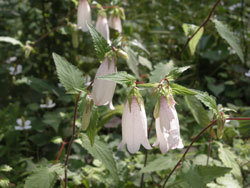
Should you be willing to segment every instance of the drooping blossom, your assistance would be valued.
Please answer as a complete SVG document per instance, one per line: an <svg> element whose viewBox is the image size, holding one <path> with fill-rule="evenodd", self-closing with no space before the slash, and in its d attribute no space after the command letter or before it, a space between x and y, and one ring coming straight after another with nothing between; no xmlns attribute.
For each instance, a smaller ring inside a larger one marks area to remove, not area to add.
<svg viewBox="0 0 250 188"><path fill-rule="evenodd" d="M121 20L119 16L115 16L111 15L109 18L109 19L108 23L110 28L112 28L116 30L120 33L122 32L122 27Z"/></svg>
<svg viewBox="0 0 250 188"><path fill-rule="evenodd" d="M91 9L89 5L87 0L80 0L78 7L77 18L77 27L83 31L83 32L87 32L88 30L87 23L90 24L91 24Z"/></svg>
<svg viewBox="0 0 250 188"><path fill-rule="evenodd" d="M19 126L15 126L15 130L26 130L31 129L31 124L30 126L31 122L32 121L28 120L24 121L22 118L18 118L16 121L16 122L18 125Z"/></svg>
<svg viewBox="0 0 250 188"><path fill-rule="evenodd" d="M110 74L116 73L117 71L114 58L110 59L106 57L98 69L96 74L95 79L93 84L92 97L94 101L97 106L109 104L111 109L115 109L114 108L112 104L112 100L114 93L116 85L116 83L115 82L106 80L98 79L96 78L98 77Z"/></svg>
<svg viewBox="0 0 250 188"><path fill-rule="evenodd" d="M21 73L22 71L22 65L18 64L15 68L14 66L9 67L9 71L11 75L16 75Z"/></svg>
<svg viewBox="0 0 250 188"><path fill-rule="evenodd" d="M142 102L139 103L136 97L134 96L133 95L131 102L131 106L129 105L129 101L126 102L123 113L122 118L122 140L119 146L118 147L119 150L123 148L125 144L127 144L127 148L130 153L135 153L139 150L140 146L141 145L142 145L147 149L152 149L149 143L147 129L147 120L144 106Z"/></svg>
<svg viewBox="0 0 250 188"><path fill-rule="evenodd" d="M99 14L96 24L96 30L107 40L108 44L112 43L110 41L110 33L108 23L108 21L105 13L100 13L102 14Z"/></svg>
<svg viewBox="0 0 250 188"><path fill-rule="evenodd" d="M153 146L159 146L162 153L166 153L169 149L183 148L184 147L180 136L180 132L178 116L175 107L175 102L172 96L170 95L166 98L165 96L161 96L160 99L159 111L159 115L156 119L155 123L156 129L157 139Z"/></svg>
<svg viewBox="0 0 250 188"><path fill-rule="evenodd" d="M56 104L52 102L54 101L50 100L52 99L48 99L46 104L40 104L40 108L49 108L47 109L55 107Z"/></svg>

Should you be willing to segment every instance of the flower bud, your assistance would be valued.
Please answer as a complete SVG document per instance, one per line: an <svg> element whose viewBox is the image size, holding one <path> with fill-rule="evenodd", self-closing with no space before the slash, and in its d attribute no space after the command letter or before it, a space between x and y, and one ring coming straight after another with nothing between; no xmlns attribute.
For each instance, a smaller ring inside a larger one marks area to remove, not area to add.
<svg viewBox="0 0 250 188"><path fill-rule="evenodd" d="M113 108L112 101L116 85L116 83L112 81L104 80L96 78L102 76L109 74L112 74L117 72L117 69L115 65L115 61L113 57L110 61L110 59L106 57L103 62L98 69L96 74L95 79L93 84L92 97L94 101L97 106L109 104L111 108Z"/></svg>
<svg viewBox="0 0 250 188"><path fill-rule="evenodd" d="M90 122L92 109L93 105L93 101L88 94L86 97L86 100L83 112L82 119L82 130L85 130L83 131L87 130L88 127Z"/></svg>
<svg viewBox="0 0 250 188"><path fill-rule="evenodd" d="M91 10L87 0L80 0L78 7L77 18L77 27L83 31L83 32L87 32L88 30L87 23L90 24L91 24Z"/></svg>

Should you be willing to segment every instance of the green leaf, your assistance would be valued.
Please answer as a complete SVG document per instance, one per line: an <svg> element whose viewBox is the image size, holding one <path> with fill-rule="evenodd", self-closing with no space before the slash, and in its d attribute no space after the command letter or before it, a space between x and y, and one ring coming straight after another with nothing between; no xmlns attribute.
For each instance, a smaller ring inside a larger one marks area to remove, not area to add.
<svg viewBox="0 0 250 188"><path fill-rule="evenodd" d="M203 34L204 28L203 30L203 26L190 41L189 40L189 44L189 48L192 56L193 55L194 55L197 45L200 39ZM183 29L186 36L188 37L192 35L199 27L195 25L191 24L185 24L185 22L182 26Z"/></svg>
<svg viewBox="0 0 250 188"><path fill-rule="evenodd" d="M219 144L219 146L220 146L218 150L219 156L219 157L225 166L228 167L232 168L232 170L231 172L234 176L239 182L241 185L242 183L242 176L239 164L236 162L237 156L231 151L227 148L224 148L222 144Z"/></svg>
<svg viewBox="0 0 250 188"><path fill-rule="evenodd" d="M101 62L104 58L106 53L110 51L111 49L111 48L107 42L106 39L104 39L102 35L97 31L93 25L89 24L88 23L88 28L92 38L94 45L97 55L97 56Z"/></svg>
<svg viewBox="0 0 250 188"><path fill-rule="evenodd" d="M80 134L80 138L82 139L75 141L78 142L83 147L94 157L102 162L105 167L109 170L116 183L120 182L119 181L118 172L117 174L117 169L115 161L113 157L113 153L112 152L109 148L107 144L102 141L97 137L95 137L94 145L92 146L87 136L83 134Z"/></svg>
<svg viewBox="0 0 250 188"><path fill-rule="evenodd" d="M140 63L139 62L135 53L131 48L127 47L125 47L125 50L128 55L128 57L127 62L128 66L135 75L137 79L138 77L139 79L138 67L136 66Z"/></svg>
<svg viewBox="0 0 250 188"><path fill-rule="evenodd" d="M24 47L24 45L18 40L14 38L10 37L0 36L0 42L4 42L11 43L13 45L18 45L22 47Z"/></svg>
<svg viewBox="0 0 250 188"><path fill-rule="evenodd" d="M170 62L164 63L158 63L158 64L154 66L154 70L152 71L151 72L151 76L149 78L151 83L152 82L158 82L164 78L165 78L166 74L167 76L172 69L173 71L174 65L174 64L172 60L168 61Z"/></svg>
<svg viewBox="0 0 250 188"><path fill-rule="evenodd" d="M148 54L149 55L150 54L148 50L138 41L136 40L132 40L134 41L130 41L129 44L131 46L137 47L138 48L142 50Z"/></svg>
<svg viewBox="0 0 250 188"><path fill-rule="evenodd" d="M173 94L184 95L196 95L197 93L193 90L191 90L185 87L178 84L172 83L170 83L170 86L172 90Z"/></svg>
<svg viewBox="0 0 250 188"><path fill-rule="evenodd" d="M120 72L115 73L102 76L98 77L98 79L102 79L116 82L117 83L122 85L126 85L128 86L134 83L135 79L136 80L134 76L131 75L124 71L120 71Z"/></svg>
<svg viewBox="0 0 250 188"><path fill-rule="evenodd" d="M226 24L224 24L218 20L216 19L211 20L213 21L218 32L221 37L226 40L229 45L233 48L239 57L242 62L244 62L244 56L241 48L239 44L239 38L232 33Z"/></svg>
<svg viewBox="0 0 250 188"><path fill-rule="evenodd" d="M61 117L59 112L46 112L44 116L43 124L44 123L50 125L55 131L57 134L59 126L62 120L62 117Z"/></svg>
<svg viewBox="0 0 250 188"><path fill-rule="evenodd" d="M172 169L174 167L175 163L176 162L172 160L171 157L167 156L161 156L152 161L148 163L146 167L142 168L140 171L140 173L146 173L150 172L159 171L167 169Z"/></svg>
<svg viewBox="0 0 250 188"><path fill-rule="evenodd" d="M144 66L145 66L150 70L152 70L152 64L147 58L140 56L139 57L139 63Z"/></svg>
<svg viewBox="0 0 250 188"><path fill-rule="evenodd" d="M93 107L92 109L90 121L89 125L87 129L87 134L90 141L92 147L94 145L95 137L97 133L98 130L97 129L98 118L99 116L98 112L97 107Z"/></svg>
<svg viewBox="0 0 250 188"><path fill-rule="evenodd" d="M107 113L102 116L102 119L98 122L99 126L98 124L98 129L102 128L106 122L107 123L113 116L118 115L122 115L124 107L124 105L119 105L114 107L116 108L113 110L109 110Z"/></svg>
<svg viewBox="0 0 250 188"><path fill-rule="evenodd" d="M205 92L197 91L197 95L194 96L199 100L206 106L211 110L212 110L214 114L219 115L219 112L217 106L215 97L212 96Z"/></svg>
<svg viewBox="0 0 250 188"><path fill-rule="evenodd" d="M55 53L53 53L53 58L56 65L57 73L60 80L60 81L65 88L68 92L73 92L78 93L84 86L84 79L81 71L76 67L68 62L66 59Z"/></svg>
<svg viewBox="0 0 250 188"><path fill-rule="evenodd" d="M204 126L208 125L210 123L210 119L209 118L208 113L204 108L198 99L197 99L193 96L185 96L185 100L188 106L196 121L199 125Z"/></svg>
<svg viewBox="0 0 250 188"><path fill-rule="evenodd" d="M183 176L189 185L190 187L195 188L206 187L206 184L214 180L214 179L224 175L229 172L230 172L231 168L216 166L212 166L192 165L188 165L186 164L182 172L183 172Z"/></svg>
<svg viewBox="0 0 250 188"><path fill-rule="evenodd" d="M178 78L183 72L192 67L190 66L183 66L185 67L181 67L177 68L177 67L172 69L167 76L167 78L170 82L170 80L174 80Z"/></svg>
<svg viewBox="0 0 250 188"><path fill-rule="evenodd" d="M54 169L53 168L45 167L41 167L43 168L38 168L32 175L28 176L28 177L25 182L24 188L53 188L56 182L57 176L57 175Z"/></svg>

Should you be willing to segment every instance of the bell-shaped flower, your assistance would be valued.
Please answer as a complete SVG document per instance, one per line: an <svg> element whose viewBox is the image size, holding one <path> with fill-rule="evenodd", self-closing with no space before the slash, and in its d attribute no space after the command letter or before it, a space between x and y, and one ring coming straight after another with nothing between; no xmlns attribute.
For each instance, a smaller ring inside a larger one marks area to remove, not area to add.
<svg viewBox="0 0 250 188"><path fill-rule="evenodd" d="M141 102L140 103L134 95L131 100L131 104L130 106L129 101L126 102L123 113L122 118L122 140L119 146L118 147L119 150L123 148L125 144L127 144L127 148L130 153L135 153L139 150L140 146L141 145L142 145L147 149L152 149L149 143L147 129L147 120L144 106L141 100Z"/></svg>
<svg viewBox="0 0 250 188"><path fill-rule="evenodd" d="M89 5L87 0L80 0L78 7L77 18L77 27L83 31L83 32L87 32L88 30L87 23L90 24L91 24L91 9Z"/></svg>
<svg viewBox="0 0 250 188"><path fill-rule="evenodd" d="M116 83L115 82L106 80L98 79L96 78L98 77L110 74L116 73L117 71L117 69L115 64L115 60L113 57L111 60L107 57L106 57L98 69L96 74L95 79L93 84L92 97L94 101L97 106L109 104L111 109L115 109L114 108L112 104L112 100L114 93L116 85Z"/></svg>
<svg viewBox="0 0 250 188"><path fill-rule="evenodd" d="M96 30L107 40L108 44L112 43L110 41L110 33L108 23L108 21L105 13L100 13L102 14L99 14L96 24Z"/></svg>
<svg viewBox="0 0 250 188"><path fill-rule="evenodd" d="M110 28L112 28L116 30L120 33L122 32L122 27L121 20L119 16L115 16L111 15L109 18L109 19L108 23Z"/></svg>
<svg viewBox="0 0 250 188"><path fill-rule="evenodd" d="M162 153L166 153L169 149L183 148L184 147L180 136L180 132L178 116L175 107L175 102L172 96L170 95L166 98L165 96L161 96L159 100L160 103L158 107L159 114L158 115L155 122L156 129L157 139L153 146L159 146Z"/></svg>

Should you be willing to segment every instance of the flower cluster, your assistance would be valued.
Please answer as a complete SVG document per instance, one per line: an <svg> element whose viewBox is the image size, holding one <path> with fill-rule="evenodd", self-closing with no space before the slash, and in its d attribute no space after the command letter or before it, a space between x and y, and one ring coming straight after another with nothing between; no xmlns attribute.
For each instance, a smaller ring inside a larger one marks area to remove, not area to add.
<svg viewBox="0 0 250 188"><path fill-rule="evenodd" d="M109 19L107 19L107 15L104 9L98 4L97 8L99 8L97 21L96 24L96 29L107 41L110 45L110 40L109 27L115 30L116 30L120 33L122 32L122 28L121 19L125 19L125 15L123 9L119 7L114 7L112 11L110 11L110 15ZM78 29L80 29L84 32L88 32L88 28L87 24L91 24L91 9L89 4L87 0L80 0L79 2L77 16L77 25Z"/></svg>

